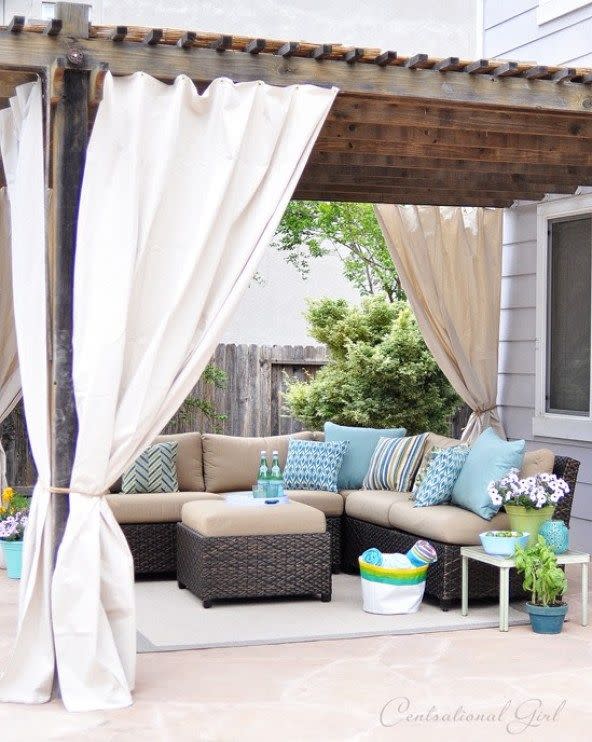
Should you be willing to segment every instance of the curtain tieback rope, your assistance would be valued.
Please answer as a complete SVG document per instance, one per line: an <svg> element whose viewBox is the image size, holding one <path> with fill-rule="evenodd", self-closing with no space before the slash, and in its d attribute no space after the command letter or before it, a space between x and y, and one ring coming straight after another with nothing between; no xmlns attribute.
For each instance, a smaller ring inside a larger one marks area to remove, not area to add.
<svg viewBox="0 0 592 742"><path fill-rule="evenodd" d="M473 410L474 414L481 415L482 415L488 412L496 410L498 406L499 405L495 404L487 408L477 408Z"/></svg>
<svg viewBox="0 0 592 742"><path fill-rule="evenodd" d="M52 486L48 486L46 489L53 494L69 494L72 492L71 488L58 487ZM85 496L94 497L101 497L105 493L86 493L75 490L74 491L75 494L80 494Z"/></svg>

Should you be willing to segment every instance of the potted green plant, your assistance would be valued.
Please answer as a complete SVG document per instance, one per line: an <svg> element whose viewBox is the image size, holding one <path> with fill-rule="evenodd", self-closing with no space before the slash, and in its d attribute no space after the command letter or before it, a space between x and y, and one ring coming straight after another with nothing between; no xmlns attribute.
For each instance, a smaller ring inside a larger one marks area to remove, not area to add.
<svg viewBox="0 0 592 742"><path fill-rule="evenodd" d="M531 594L531 600L526 603L526 609L529 614L532 628L536 633L551 634L561 633L568 605L561 599L567 588L567 580L563 571L558 565L556 556L542 536L538 536L536 543L525 547L516 547L515 556L515 562L517 571L524 574L523 588Z"/></svg>
<svg viewBox="0 0 592 742"><path fill-rule="evenodd" d="M508 514L511 529L515 531L526 532L530 533L529 544L535 545L541 525L552 518L554 513L556 504L569 492L569 485L562 479L553 474L544 473L521 479L517 469L512 469L506 476L498 481L489 484L488 493L493 503L505 509Z"/></svg>
<svg viewBox="0 0 592 742"><path fill-rule="evenodd" d="M20 579L21 573L23 539L28 520L29 499L17 493L11 488L5 488L2 494L0 502L0 541L8 577L14 579Z"/></svg>

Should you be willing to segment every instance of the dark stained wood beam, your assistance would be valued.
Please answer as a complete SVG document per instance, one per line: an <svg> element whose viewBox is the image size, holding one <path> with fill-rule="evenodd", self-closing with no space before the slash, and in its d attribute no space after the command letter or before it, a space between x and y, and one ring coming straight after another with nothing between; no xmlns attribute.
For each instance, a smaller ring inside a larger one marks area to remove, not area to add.
<svg viewBox="0 0 592 742"><path fill-rule="evenodd" d="M159 28L149 29L143 40L144 45L150 46L154 46L158 44L162 40L163 36L163 30Z"/></svg>
<svg viewBox="0 0 592 742"><path fill-rule="evenodd" d="M448 58L441 60L435 64L433 68L435 71L442 72L455 71L461 69L462 65L460 65L459 57L448 57Z"/></svg>
<svg viewBox="0 0 592 742"><path fill-rule="evenodd" d="M220 53L225 51L231 48L232 44L232 35L221 35L217 38L209 43L210 48Z"/></svg>
<svg viewBox="0 0 592 742"><path fill-rule="evenodd" d="M550 73L548 67L539 65L529 69L524 72L524 77L527 79L537 80L540 79L548 78Z"/></svg>
<svg viewBox="0 0 592 742"><path fill-rule="evenodd" d="M363 98L339 94L336 99L327 120L354 123L407 125L505 133L520 133L550 137L571 137L575 139L592 138L592 116L588 114L574 114L558 116L554 113L527 111L512 111L461 105L439 104L435 102L398 101L390 101L378 98Z"/></svg>
<svg viewBox="0 0 592 742"><path fill-rule="evenodd" d="M55 37L59 35L62 29L62 20L58 18L53 18L47 22L46 26L44 30L44 35L51 37Z"/></svg>
<svg viewBox="0 0 592 742"><path fill-rule="evenodd" d="M497 67L492 71L492 75L497 78L517 76L516 75L520 74L517 62L508 62Z"/></svg>
<svg viewBox="0 0 592 742"><path fill-rule="evenodd" d="M244 51L250 54L254 55L258 54L264 50L266 46L266 39L257 38L249 41L246 45Z"/></svg>
<svg viewBox="0 0 592 742"><path fill-rule="evenodd" d="M314 165L358 166L364 168L373 168L377 167L393 169L438 170L446 172L473 173L489 173L506 174L558 181L571 178L580 185L592 185L592 170L587 166L561 165L550 166L536 161L532 163L518 163L475 161L429 157L424 149L423 154L418 156L386 154L373 154L370 158L367 154L352 152L336 152L322 151L314 147L307 166Z"/></svg>
<svg viewBox="0 0 592 742"><path fill-rule="evenodd" d="M432 62L429 61L428 55L424 53L415 54L406 61L404 66L409 69L415 70L416 69L424 69L432 66Z"/></svg>
<svg viewBox="0 0 592 742"><path fill-rule="evenodd" d="M557 83L564 82L569 82L577 76L577 71L573 68L563 68L553 74L552 78L553 82Z"/></svg>
<svg viewBox="0 0 592 742"><path fill-rule="evenodd" d="M489 60L484 59L480 59L469 63L469 64L464 67L464 71L469 74L475 75L476 74L481 74L487 72L491 70L491 64Z"/></svg>
<svg viewBox="0 0 592 742"><path fill-rule="evenodd" d="M466 188L469 183L472 189L517 191L528 192L562 193L573 194L580 184L575 178L560 179L556 182L541 177L537 178L511 174L483 173L471 173L432 169L418 170L407 168L365 167L342 165L319 165L311 164L306 167L299 183L300 187L317 185L342 183L356 186L378 184L383 187L388 184L398 188L404 185L441 188Z"/></svg>
<svg viewBox="0 0 592 742"><path fill-rule="evenodd" d="M429 155L436 158L494 163L531 163L536 162L547 165L561 165L568 164L581 165L592 168L592 152L568 153L561 150L537 151L518 149L511 147L468 147L463 145L431 144L417 140L408 141L383 141L377 140L324 138L320 136L315 145L315 151L358 153L368 155L424 156Z"/></svg>
<svg viewBox="0 0 592 742"><path fill-rule="evenodd" d="M592 140L585 143L573 137L557 137L549 138L536 135L469 130L465 131L461 128L446 128L389 124L344 123L327 120L319 135L322 140L331 139L350 142L357 146L359 142L377 142L384 147L391 143L422 144L431 147L437 145L447 145L474 148L523 150L534 153L548 155L552 153L561 153L566 161L573 161L573 155L577 158L592 156Z"/></svg>
<svg viewBox="0 0 592 742"><path fill-rule="evenodd" d="M323 60L330 56L332 52L332 45L328 44L323 44L316 47L311 51L310 56L313 60L319 61Z"/></svg>
<svg viewBox="0 0 592 742"><path fill-rule="evenodd" d="M532 81L519 77L505 78L492 86L490 76L462 74L446 75L425 70L420 77L414 70L391 64L382 69L374 64L348 64L328 59L322 65L307 57L293 56L278 65L278 56L271 54L252 55L242 52L218 55L217 50L227 49L227 43L219 39L213 42L215 49L201 48L199 55L182 54L176 46L162 43L150 48L141 44L116 44L103 36L78 41L89 69L104 61L114 75L126 75L141 70L163 80L171 80L184 73L200 85L223 75L237 81L264 80L270 84L281 85L312 83L335 86L345 93L367 96L453 103L523 110L576 112L585 113L592 111L592 96L588 85L557 85L550 81L538 79L534 95ZM43 72L57 56L66 54L70 41L64 34L51 39L42 34L25 32L18 34L0 34L0 68L25 66L29 70Z"/></svg>
<svg viewBox="0 0 592 742"><path fill-rule="evenodd" d="M386 50L388 51L383 52L376 57L374 61L376 65L383 67L392 64L396 63L397 59L397 51Z"/></svg>
<svg viewBox="0 0 592 742"><path fill-rule="evenodd" d="M177 42L177 45L179 48L187 50L192 48L196 39L196 33L191 31L186 31Z"/></svg>
<svg viewBox="0 0 592 742"><path fill-rule="evenodd" d="M344 56L344 61L350 64L352 64L356 62L363 57L365 52L364 48L356 48L347 51Z"/></svg>
<svg viewBox="0 0 592 742"><path fill-rule="evenodd" d="M410 191L397 193L387 191L371 193L361 191L354 193L335 190L329 193L320 192L296 191L292 200L308 200L371 203L388 203L461 206L475 206L505 208L510 207L516 198L502 198L497 194L463 194L459 195L448 193L414 193Z"/></svg>
<svg viewBox="0 0 592 742"><path fill-rule="evenodd" d="M298 42L287 42L280 46L275 54L284 58L289 58L293 56L298 50L300 45Z"/></svg>
<svg viewBox="0 0 592 742"><path fill-rule="evenodd" d="M128 33L128 26L116 26L112 33L111 33L109 37L112 41L116 42L120 42L124 41Z"/></svg>
<svg viewBox="0 0 592 742"><path fill-rule="evenodd" d="M12 18L7 27L7 31L14 33L21 33L25 25L25 16L16 15L12 17Z"/></svg>

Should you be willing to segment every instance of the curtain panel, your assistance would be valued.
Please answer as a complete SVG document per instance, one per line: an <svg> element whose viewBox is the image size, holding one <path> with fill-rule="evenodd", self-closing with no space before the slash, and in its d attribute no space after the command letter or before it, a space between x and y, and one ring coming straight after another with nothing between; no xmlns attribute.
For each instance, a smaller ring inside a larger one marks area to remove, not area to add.
<svg viewBox="0 0 592 742"><path fill-rule="evenodd" d="M463 441L472 443L486 427L493 427L499 435L505 438L497 407L498 365L502 246L502 211L496 209L400 205L375 205L376 214L399 276L427 345L452 386L473 411L462 436Z"/></svg>
<svg viewBox="0 0 592 742"><path fill-rule="evenodd" d="M272 87L260 82L235 84L227 79L216 79L201 96L189 79L181 75L170 87L141 72L127 78L107 78L88 148L79 215L74 295L73 375L79 430L70 490L70 515L58 556L51 591L55 656L61 694L66 708L78 711L129 706L134 682L136 646L132 560L125 538L102 495L169 421L199 378L273 234L291 196L337 91L310 86ZM37 651L46 651L21 625L16 648L28 641L24 667L37 663ZM39 593L48 589L43 579L34 586Z"/></svg>
<svg viewBox="0 0 592 742"><path fill-rule="evenodd" d="M42 96L41 82L37 81L18 87L9 109L5 109L0 117L0 144L7 182L12 230L12 271L14 314L21 379L29 439L39 476L32 498L27 534L24 542L22 577L19 588L18 639L7 667L0 681L0 700L36 703L46 701L51 695L55 662L51 621L50 593L53 552L52 532L53 502L48 487L50 480L49 397L49 378L47 360L47 307L45 201Z"/></svg>
<svg viewBox="0 0 592 742"><path fill-rule="evenodd" d="M21 386L18 359L16 333L13 304L10 218L10 204L6 187L0 190L0 424L12 411L21 397ZM0 490L4 489L8 483L6 477L6 459L4 451L0 440ZM10 109L1 112L0 116L5 118L12 117ZM0 118L0 132L4 129Z"/></svg>

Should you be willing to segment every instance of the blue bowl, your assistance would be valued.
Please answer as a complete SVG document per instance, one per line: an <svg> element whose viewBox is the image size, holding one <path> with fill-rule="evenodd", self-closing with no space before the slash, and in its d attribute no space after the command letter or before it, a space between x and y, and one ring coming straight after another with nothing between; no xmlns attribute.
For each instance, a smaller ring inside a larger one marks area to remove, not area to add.
<svg viewBox="0 0 592 742"><path fill-rule="evenodd" d="M501 531L489 531L480 534L480 539L484 549L487 554L501 556L513 556L516 546L525 547L528 542L529 537L529 533L525 532L515 532L520 534L516 536L509 536L505 537L491 535Z"/></svg>

